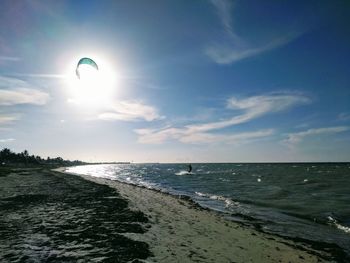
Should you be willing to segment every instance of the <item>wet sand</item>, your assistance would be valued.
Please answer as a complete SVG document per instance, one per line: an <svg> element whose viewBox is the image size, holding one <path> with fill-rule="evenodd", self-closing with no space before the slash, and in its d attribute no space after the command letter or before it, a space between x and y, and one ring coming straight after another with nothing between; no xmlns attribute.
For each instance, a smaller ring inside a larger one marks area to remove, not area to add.
<svg viewBox="0 0 350 263"><path fill-rule="evenodd" d="M126 233L127 237L149 244L153 256L148 258L146 262L264 262L337 262L331 254L314 248L315 246L311 244L290 240L260 232L251 227L227 220L217 213L203 209L185 198L173 196L153 190L139 187L105 179L88 176L80 176L88 180L109 186L117 190L123 198L127 199L131 208L136 211L140 211L148 216L152 227L142 234Z"/></svg>

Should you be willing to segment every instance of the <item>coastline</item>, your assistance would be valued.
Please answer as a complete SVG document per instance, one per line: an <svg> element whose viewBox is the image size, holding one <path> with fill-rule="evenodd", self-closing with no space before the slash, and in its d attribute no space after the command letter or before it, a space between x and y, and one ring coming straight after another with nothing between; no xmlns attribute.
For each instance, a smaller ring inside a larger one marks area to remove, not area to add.
<svg viewBox="0 0 350 263"><path fill-rule="evenodd" d="M245 225L225 219L217 213L200 207L186 198L182 198L158 191L124 183L96 177L75 174L89 181L115 188L119 194L129 202L129 206L132 210L144 213L149 219L151 226L144 234L128 233L124 234L131 239L149 244L153 256L147 259L146 262L342 262L341 257L335 258L331 251L325 251L328 249L318 249L317 245L301 240L297 241L262 232ZM56 172L71 174L65 172L65 168L58 168Z"/></svg>

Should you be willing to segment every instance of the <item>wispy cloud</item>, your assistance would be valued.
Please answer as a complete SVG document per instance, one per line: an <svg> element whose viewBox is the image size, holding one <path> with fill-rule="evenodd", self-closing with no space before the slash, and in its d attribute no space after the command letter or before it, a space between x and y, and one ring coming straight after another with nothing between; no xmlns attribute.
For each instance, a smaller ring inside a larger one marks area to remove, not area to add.
<svg viewBox="0 0 350 263"><path fill-rule="evenodd" d="M228 37L228 40L206 47L204 51L207 56L209 57L215 62L219 64L230 64L249 57L255 56L287 44L295 39L301 35L301 32L290 32L286 34L276 37L260 45L252 44L235 33L235 30L233 26L232 17L231 13L232 13L233 2L228 0L211 0L212 3L216 9L224 29L225 33Z"/></svg>
<svg viewBox="0 0 350 263"><path fill-rule="evenodd" d="M350 120L350 113L348 112L342 112L344 113L340 113L338 116L338 120L342 121L346 121Z"/></svg>
<svg viewBox="0 0 350 263"><path fill-rule="evenodd" d="M207 143L222 143L220 142L231 144L239 144L251 142L252 140L259 139L270 136L275 133L273 129L264 129L266 130L261 130L250 132L244 132L232 134L222 134L200 133L191 133L180 138L180 141L184 143L200 144Z"/></svg>
<svg viewBox="0 0 350 263"><path fill-rule="evenodd" d="M167 127L158 129L146 129L148 128L134 130L135 133L139 135L138 140L139 143L150 144L158 144L162 143L167 140L172 139L179 139L183 135L183 131L179 128L175 128L171 127Z"/></svg>
<svg viewBox="0 0 350 263"><path fill-rule="evenodd" d="M47 103L49 99L49 94L33 88L28 82L19 79L0 76L0 106L9 106L19 104L24 104L43 105Z"/></svg>
<svg viewBox="0 0 350 263"><path fill-rule="evenodd" d="M272 94L260 96L255 96L243 99L239 99L232 97L227 100L227 109L241 111L238 115L228 119L219 121L188 125L181 127L176 127L168 126L161 129L138 129L134 131L139 135L139 143L161 143L167 140L176 140L185 143L194 143L231 142L246 141L257 138L269 136L273 134L273 129L233 134L214 134L209 132L217 130L247 122L267 114L282 111L297 105L309 103L310 99L300 94L290 94L284 93L282 94Z"/></svg>
<svg viewBox="0 0 350 263"><path fill-rule="evenodd" d="M9 106L19 104L25 104L42 105L46 104L49 98L49 94L34 89L20 88L15 88L17 89L7 90L0 90L0 106Z"/></svg>
<svg viewBox="0 0 350 263"><path fill-rule="evenodd" d="M47 79L45 78L53 79L51 78L58 79L56 78L60 79L67 78L67 75L61 74L50 74L46 73L40 74L22 73L13 73L9 74L5 74L11 77L16 77L33 78L42 78Z"/></svg>
<svg viewBox="0 0 350 263"><path fill-rule="evenodd" d="M8 139L0 139L0 143L6 143L14 141L16 139L10 138L6 138Z"/></svg>
<svg viewBox="0 0 350 263"><path fill-rule="evenodd" d="M227 102L227 109L239 110L243 111L243 113L226 120L219 121L202 124L190 125L186 127L193 132L200 132L213 130L227 127L247 122L251 120L262 116L269 113L278 112L292 107L293 106L297 105L310 103L312 101L307 97L301 94L285 93L277 94L272 94L260 96L255 96L243 99L238 99L232 96Z"/></svg>
<svg viewBox="0 0 350 263"><path fill-rule="evenodd" d="M308 129L308 130L295 133L291 133L287 135L287 139L283 141L286 145L291 146L293 146L301 142L305 137L312 136L327 134L334 134L347 131L350 130L350 127L346 126L337 126L333 127L329 127L317 128Z"/></svg>
<svg viewBox="0 0 350 263"><path fill-rule="evenodd" d="M273 129L260 130L251 132L245 132L233 134L215 134L200 132L202 133L194 133L188 130L179 128L173 128L170 127L159 130L153 129L138 129L134 131L139 135L138 142L145 144L158 144L162 143L167 140L176 140L188 144L197 144L226 143L231 144L246 143L251 141L254 139L259 139L270 136L274 133Z"/></svg>
<svg viewBox="0 0 350 263"><path fill-rule="evenodd" d="M219 17L226 33L232 37L236 39L236 38L240 38L238 36L234 34L232 23L232 18L231 13L233 6L234 1L218 0L211 0L212 3L215 7L217 11Z"/></svg>
<svg viewBox="0 0 350 263"><path fill-rule="evenodd" d="M243 59L257 55L262 54L260 53L266 52L284 45L288 43L293 40L301 34L299 33L294 33L274 39L269 42L257 47L241 46L230 45L229 43L221 44L217 44L213 46L210 46L205 49L205 53L214 61L219 64L230 64Z"/></svg>
<svg viewBox="0 0 350 263"><path fill-rule="evenodd" d="M11 123L19 119L21 117L18 115L0 115L0 124L6 124Z"/></svg>
<svg viewBox="0 0 350 263"><path fill-rule="evenodd" d="M148 121L152 121L165 118L163 116L159 115L158 110L154 107L143 103L139 101L121 101L115 104L110 111L106 112L99 115L98 118L102 120L107 120L112 121L110 120L132 121L143 120Z"/></svg>

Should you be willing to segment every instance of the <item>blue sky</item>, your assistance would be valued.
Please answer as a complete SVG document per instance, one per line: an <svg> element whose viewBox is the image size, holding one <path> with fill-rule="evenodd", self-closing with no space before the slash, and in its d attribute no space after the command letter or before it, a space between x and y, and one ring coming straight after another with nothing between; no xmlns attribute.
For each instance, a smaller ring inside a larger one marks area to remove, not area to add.
<svg viewBox="0 0 350 263"><path fill-rule="evenodd" d="M224 0L178 1L3 1L0 11L0 147L8 147L16 151L28 150L34 154L92 161L180 162L255 162L308 161L350 161L350 33L349 4L345 1L233 1ZM79 59L86 56L94 59L100 68L98 82L89 93L74 76L75 66Z"/></svg>

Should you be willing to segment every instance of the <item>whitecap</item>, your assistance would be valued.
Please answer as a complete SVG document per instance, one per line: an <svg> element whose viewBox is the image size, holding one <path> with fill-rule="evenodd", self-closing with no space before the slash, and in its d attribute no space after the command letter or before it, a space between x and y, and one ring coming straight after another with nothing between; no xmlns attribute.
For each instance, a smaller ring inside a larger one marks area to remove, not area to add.
<svg viewBox="0 0 350 263"><path fill-rule="evenodd" d="M199 196L204 197L206 196L206 194L199 192L195 192L195 194Z"/></svg>
<svg viewBox="0 0 350 263"><path fill-rule="evenodd" d="M224 206L229 207L236 206L240 206L240 203L236 201L231 200L233 199L226 198L225 203L226 205Z"/></svg>
<svg viewBox="0 0 350 263"><path fill-rule="evenodd" d="M180 175L178 176L187 175L193 175L194 173L193 172L189 172L184 170L181 171L174 174L176 175Z"/></svg>
<svg viewBox="0 0 350 263"><path fill-rule="evenodd" d="M335 225L338 229L344 231L346 233L350 233L350 227L342 226L344 225L339 224L337 220L330 216L327 217L331 223Z"/></svg>
<svg viewBox="0 0 350 263"><path fill-rule="evenodd" d="M224 197L225 196L215 195L199 192L195 192L195 194L201 197L205 197L214 200L216 200L225 202L225 207L234 206L240 206L240 203L232 200L232 199Z"/></svg>

